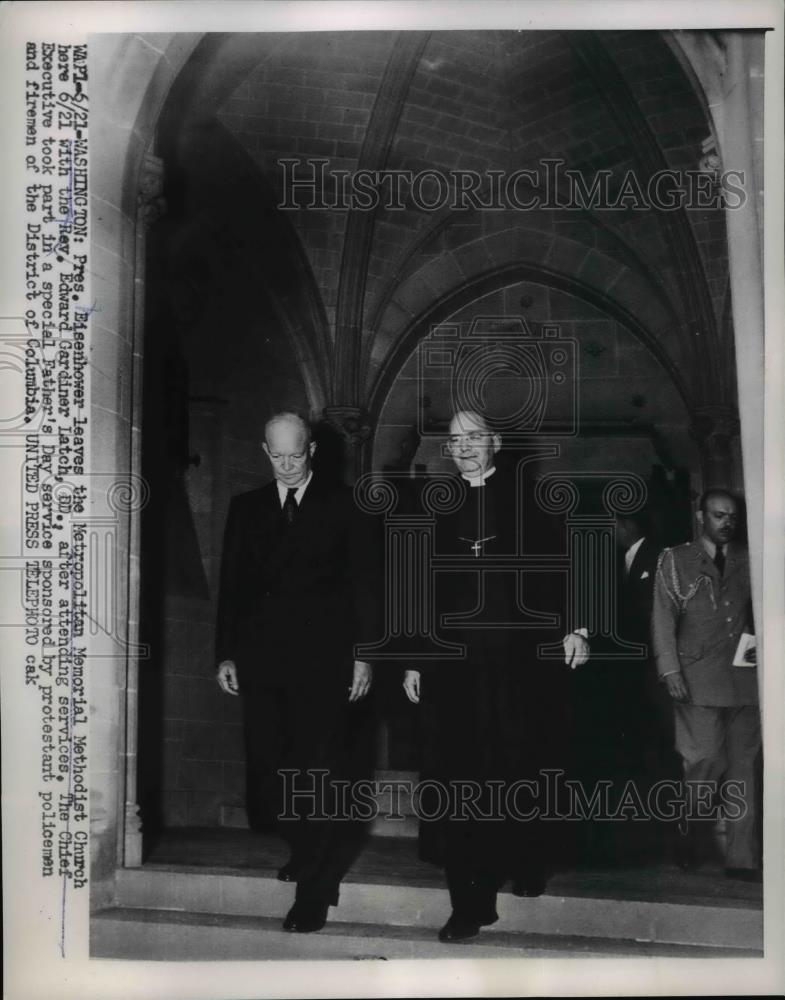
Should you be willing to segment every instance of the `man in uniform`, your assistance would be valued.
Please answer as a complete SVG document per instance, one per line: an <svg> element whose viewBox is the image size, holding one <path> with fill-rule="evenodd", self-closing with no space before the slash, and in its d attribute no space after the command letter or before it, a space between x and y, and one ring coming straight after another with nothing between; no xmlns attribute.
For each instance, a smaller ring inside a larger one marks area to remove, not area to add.
<svg viewBox="0 0 785 1000"><path fill-rule="evenodd" d="M562 763L549 755L545 740L552 748L563 735L555 712L554 690L547 677L562 669L558 662L537 663L537 642L555 638L552 631L510 628L509 624L522 618L519 604L546 614L559 609L553 580L546 584L547 574L527 573L520 583L517 572L486 572L454 568L438 575L436 601L436 624L444 614L479 614L473 621L443 632L445 638L465 644L466 656L416 669L405 670L404 688L410 701L421 704L423 739L421 777L453 790L473 784L480 792L468 811L450 794L449 813L435 822L421 821L420 855L444 868L453 912L438 936L446 943L475 938L481 926L496 922L496 891L511 876L515 894L535 896L544 890L548 867L540 825L515 819L538 805L524 794L511 807L506 792L515 781L538 781L539 767ZM498 467L495 459L502 441L478 412L458 412L451 421L447 447L460 475L460 499L454 511L440 516L436 526L435 553L476 558L479 570L486 556L518 554L520 528L524 528L527 548L539 538L542 552L549 552L553 532L537 530L534 507L520 518L517 470ZM563 639L564 662L574 667L588 659L586 633L572 633Z"/></svg>
<svg viewBox="0 0 785 1000"><path fill-rule="evenodd" d="M733 665L742 633L751 631L750 577L747 549L734 541L739 505L729 490L708 489L700 501L702 533L698 541L667 549L660 555L655 584L652 624L652 635L658 673L673 702L676 749L682 760L686 792L687 817L681 828L677 860L685 867L694 863L695 819L699 814L698 782L735 781L734 800L740 793L744 803L739 816L726 815L726 876L747 881L760 881L760 861L756 829L756 767L761 741L757 678L754 664Z"/></svg>

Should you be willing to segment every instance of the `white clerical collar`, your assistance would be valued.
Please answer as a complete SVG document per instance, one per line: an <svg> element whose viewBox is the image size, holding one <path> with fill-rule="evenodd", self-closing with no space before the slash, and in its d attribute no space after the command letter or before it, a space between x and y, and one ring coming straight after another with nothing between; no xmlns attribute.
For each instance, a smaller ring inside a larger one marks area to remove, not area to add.
<svg viewBox="0 0 785 1000"><path fill-rule="evenodd" d="M495 473L497 467L493 466L480 475L472 477L461 472L461 477L467 481L471 487L478 487L483 486L488 478Z"/></svg>
<svg viewBox="0 0 785 1000"><path fill-rule="evenodd" d="M313 476L313 471L311 470L306 479L297 489L294 495L295 501L299 505L306 490ZM289 488L279 480L275 480L278 492L279 499L282 507L287 495Z"/></svg>

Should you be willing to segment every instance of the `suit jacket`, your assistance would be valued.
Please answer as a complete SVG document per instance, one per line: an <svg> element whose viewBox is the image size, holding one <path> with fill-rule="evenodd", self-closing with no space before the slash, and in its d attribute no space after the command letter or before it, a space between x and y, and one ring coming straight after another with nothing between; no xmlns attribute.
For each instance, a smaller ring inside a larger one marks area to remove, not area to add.
<svg viewBox="0 0 785 1000"><path fill-rule="evenodd" d="M734 706L758 704L757 670L749 667L734 667L732 663L742 630L750 630L751 613L749 565L747 550L741 545L730 543L727 551L725 569L722 578L701 542L696 541L662 551L657 568L652 617L652 636L658 674L681 670L689 690L691 703L706 706Z"/></svg>
<svg viewBox="0 0 785 1000"><path fill-rule="evenodd" d="M651 539L644 538L633 559L629 573L625 573L624 560L622 556L618 582L619 592L619 630L625 640L651 646L650 628L655 577L661 547Z"/></svg>
<svg viewBox="0 0 785 1000"><path fill-rule="evenodd" d="M216 660L234 660L242 685L278 678L330 679L351 665L355 643L375 641L379 637L378 610L378 547L372 523L355 508L351 490L324 482L314 475L302 498L293 526L285 525L275 481L231 500L225 531L217 615Z"/></svg>

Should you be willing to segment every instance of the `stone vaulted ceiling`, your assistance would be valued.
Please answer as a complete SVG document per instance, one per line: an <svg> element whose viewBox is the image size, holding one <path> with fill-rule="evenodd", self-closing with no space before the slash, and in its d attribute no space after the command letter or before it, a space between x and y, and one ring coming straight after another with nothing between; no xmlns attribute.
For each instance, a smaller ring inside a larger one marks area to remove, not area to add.
<svg viewBox="0 0 785 1000"><path fill-rule="evenodd" d="M369 170L505 172L540 168L545 159L558 159L588 179L607 169L613 194L629 170L644 184L658 170L696 170L711 130L698 97L664 38L657 32L435 32L302 33L207 37L192 60L200 85L181 109L183 122L215 117L253 159L275 202L287 199L281 160L300 160L297 177L308 176L305 160L324 159L327 172ZM732 402L732 339L727 320L727 248L722 207L683 210L531 208L424 210L410 202L397 209L319 211L303 206L285 212L311 273L324 326L322 348L312 359L326 396L335 404L378 407L418 336L471 297L524 280L568 291L606 312L644 342L671 377L688 408ZM334 197L332 184L317 196Z"/></svg>

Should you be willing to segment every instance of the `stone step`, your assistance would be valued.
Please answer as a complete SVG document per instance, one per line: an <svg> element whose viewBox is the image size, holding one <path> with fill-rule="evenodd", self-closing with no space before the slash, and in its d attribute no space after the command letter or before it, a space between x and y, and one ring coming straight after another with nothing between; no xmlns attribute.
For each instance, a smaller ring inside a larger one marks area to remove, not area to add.
<svg viewBox="0 0 785 1000"><path fill-rule="evenodd" d="M399 817L392 818L386 815L380 809L380 814L373 819L370 825L370 834L375 837L416 839L418 834L418 818L409 812L403 814ZM220 813L220 826L225 829L240 830L248 830L248 823L244 807L222 806ZM402 807L406 807L409 803L404 802Z"/></svg>
<svg viewBox="0 0 785 1000"><path fill-rule="evenodd" d="M544 895L535 899L523 899L501 891L498 900L499 923L482 932L486 940L499 933L594 938L684 946L757 951L762 949L763 913L759 905L741 900L635 899L614 897L600 887L561 892L556 884ZM117 876L116 905L124 910L166 911L183 914L212 914L218 917L272 918L280 921L292 903L294 886L279 882L272 873L172 865L122 870ZM444 888L417 884L353 881L342 884L340 905L330 910L331 926L359 924L380 927L435 932L448 916L448 898Z"/></svg>
<svg viewBox="0 0 785 1000"><path fill-rule="evenodd" d="M647 957L664 956L698 958L722 956L746 957L758 955L757 951L633 941L629 939L526 932L513 933L485 927L478 938L454 946L438 942L435 928L420 926L389 926L332 919L340 910L331 910L331 919L321 932L307 935L286 933L281 927L281 918L117 907L95 913L91 921L91 957L179 961L192 960L332 959L351 960L376 960L430 958L508 958L585 957Z"/></svg>

